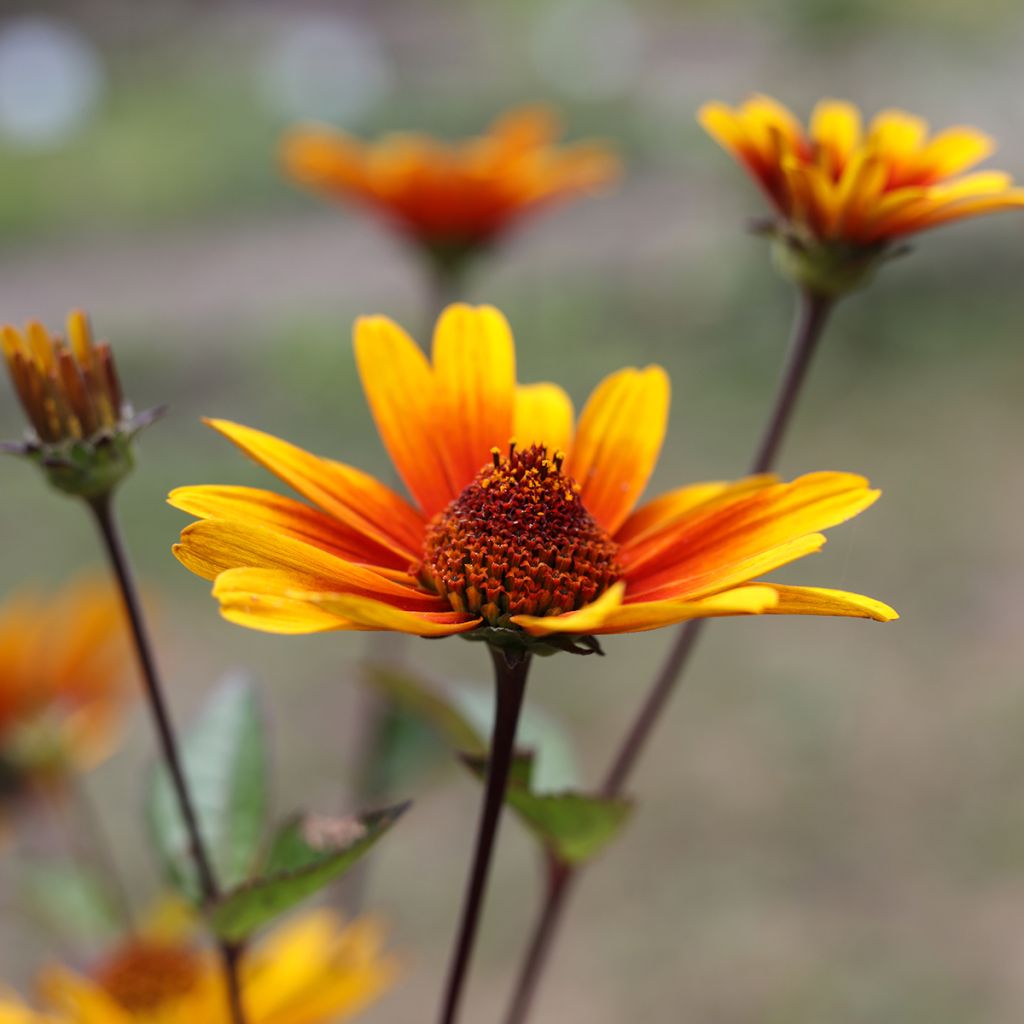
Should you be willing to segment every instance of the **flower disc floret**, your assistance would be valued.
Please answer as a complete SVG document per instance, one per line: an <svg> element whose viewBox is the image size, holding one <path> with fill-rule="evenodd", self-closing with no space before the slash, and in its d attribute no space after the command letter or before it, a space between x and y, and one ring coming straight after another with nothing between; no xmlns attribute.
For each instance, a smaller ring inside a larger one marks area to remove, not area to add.
<svg viewBox="0 0 1024 1024"><path fill-rule="evenodd" d="M189 995L199 983L202 976L202 959L188 947L140 939L131 942L113 954L97 973L96 979L101 988L120 1005L133 1014L150 1014Z"/></svg>
<svg viewBox="0 0 1024 1024"><path fill-rule="evenodd" d="M422 582L448 600L455 611L480 616L491 626L508 626L512 615L551 616L582 608L608 589L619 578L618 546L582 505L579 485L562 471L564 455L537 444L519 451L512 443L507 457L492 448L493 464L482 469L474 481L434 519L428 528L423 561L416 572Z"/></svg>

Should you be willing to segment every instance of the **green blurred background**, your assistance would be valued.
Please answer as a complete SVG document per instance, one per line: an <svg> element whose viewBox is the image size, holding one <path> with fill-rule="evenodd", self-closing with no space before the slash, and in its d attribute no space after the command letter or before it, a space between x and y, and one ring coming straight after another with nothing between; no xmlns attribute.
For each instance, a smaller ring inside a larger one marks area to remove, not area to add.
<svg viewBox="0 0 1024 1024"><path fill-rule="evenodd" d="M604 136L622 149L628 174L618 190L532 221L478 272L467 297L499 304L516 331L521 378L560 380L579 403L607 371L658 360L674 379L671 435L650 490L742 473L769 402L790 319L791 296L743 225L761 207L753 187L694 123L699 103L765 90L805 113L822 94L916 110L938 126L969 121L1000 139L999 167L1024 174L1020 65L1024 12L1011 0L644 3L621 0L488 0L474 3L95 3L4 5L0 34L0 318L60 323L68 307L82 304L117 348L123 378L138 408L169 401L172 414L144 436L141 469L123 490L123 522L157 612L175 712L185 722L212 682L233 665L256 671L273 734L277 808L349 809L363 704L355 679L365 637L270 638L223 624L203 582L181 570L168 551L184 519L162 503L179 483L268 483L268 478L197 422L204 413L233 418L374 471L389 473L356 380L349 337L355 315L381 311L422 333L427 299L414 257L367 217L301 194L278 174L274 146L289 121L314 114L368 135L402 127L471 134L509 104L544 99L564 108L571 137ZM930 234L839 310L782 460L787 475L821 468L863 471L886 491L882 502L783 578L868 592L902 611L899 624L776 618L715 623L634 782L640 813L583 886L536 1013L537 1024L702 1021L729 1024L1019 1022L1024 1011L1024 643L1018 618L1024 579L1021 311L1022 219L1007 215ZM458 768L440 769L407 788L417 806L374 854L367 893L408 965L403 984L364 1018L369 1022L417 1021L436 1000L471 846L479 791ZM606 659L560 658L538 664L529 698L560 719L577 744L582 778L597 779L672 637L666 632L608 640ZM0 593L97 563L96 539L78 507L47 492L29 467L0 462ZM539 875L529 839L506 822L466 1020L497 1019L533 909ZM123 752L88 779L141 904L158 891L136 812L153 745L148 720L136 713ZM21 913L16 850L0 854L2 974L22 984L56 944ZM487 684L478 647L453 640L411 648L429 673ZM21 419L7 391L0 401L0 437L18 436Z"/></svg>

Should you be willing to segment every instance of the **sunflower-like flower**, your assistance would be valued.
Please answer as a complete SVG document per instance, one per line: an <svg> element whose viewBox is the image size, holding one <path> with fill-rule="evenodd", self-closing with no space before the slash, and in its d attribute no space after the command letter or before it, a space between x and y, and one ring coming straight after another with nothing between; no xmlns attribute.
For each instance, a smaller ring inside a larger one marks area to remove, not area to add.
<svg viewBox="0 0 1024 1024"><path fill-rule="evenodd" d="M91 768L112 751L129 697L124 684L127 649L122 610L113 589L85 578L51 595L23 593L9 597L0 608L0 795L15 798L39 788L58 788L69 772Z"/></svg>
<svg viewBox="0 0 1024 1024"><path fill-rule="evenodd" d="M906 111L891 109L878 113L864 130L860 111L850 103L828 99L818 103L806 130L789 110L768 96L754 95L736 110L720 103L708 103L698 112L701 125L750 172L781 220L774 230L785 244L776 248L786 271L823 292L842 292L864 281L892 241L953 221L1024 206L1024 189L1015 187L1009 174L992 170L968 172L995 150L994 140L973 127L958 126L929 135L928 122Z"/></svg>
<svg viewBox="0 0 1024 1024"><path fill-rule="evenodd" d="M579 637L646 630L697 617L775 613L843 615L889 620L896 614L878 601L838 591L755 582L756 577L821 548L822 531L860 513L879 497L862 476L817 472L784 484L769 476L683 487L636 509L660 451L667 423L670 384L662 368L626 369L609 376L592 394L574 430L572 402L551 382L517 387L513 339L506 320L495 308L457 305L444 311L434 332L432 364L400 327L384 317L362 318L355 327L358 368L380 435L411 495L411 501L354 467L315 456L252 428L214 419L209 424L304 497L308 504L269 491L237 486L191 486L172 491L170 504L201 519L186 528L174 553L187 568L211 581L226 619L267 632L304 633L332 630L391 630L431 637L462 633L500 645L571 648Z"/></svg>
<svg viewBox="0 0 1024 1024"><path fill-rule="evenodd" d="M0 328L0 347L15 391L32 428L26 443L0 446L1 450L30 457L42 467L52 484L64 492L91 499L110 493L131 470L133 462L131 441L135 433L158 415L156 411L135 415L123 396L111 348L107 342L95 343L87 316L77 309L67 316L67 338L52 335L40 321L30 321L23 331L9 324Z"/></svg>
<svg viewBox="0 0 1024 1024"><path fill-rule="evenodd" d="M213 951L197 948L185 939L133 938L84 975L62 968L50 968L39 979L45 1010L35 1011L12 994L0 994L0 1021L16 1024L230 1024L223 971ZM331 912L314 910L285 925L244 956L241 968L241 998L249 1024L331 1024L352 1018L390 988L396 974L395 960L382 952L381 927L369 918L345 925Z"/></svg>
<svg viewBox="0 0 1024 1024"><path fill-rule="evenodd" d="M370 145L329 127L309 126L294 129L282 143L282 158L287 173L297 182L332 197L359 202L384 217L394 227L420 245L442 266L457 267L470 255L494 242L526 215L580 195L591 193L613 181L619 173L618 161L607 146L593 142L558 147L559 122L547 108L534 107L512 111L495 121L483 136L449 144L420 134L394 134Z"/></svg>

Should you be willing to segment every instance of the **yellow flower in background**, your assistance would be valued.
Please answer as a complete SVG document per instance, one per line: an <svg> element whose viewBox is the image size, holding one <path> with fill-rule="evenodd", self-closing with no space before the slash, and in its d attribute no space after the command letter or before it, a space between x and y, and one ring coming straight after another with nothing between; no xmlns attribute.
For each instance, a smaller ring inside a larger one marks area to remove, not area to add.
<svg viewBox="0 0 1024 1024"><path fill-rule="evenodd" d="M130 693L125 686L126 640L123 611L116 593L105 584L85 579L50 595L26 592L9 597L0 607L0 789L16 795L33 785L58 784L68 771L89 769L113 751Z"/></svg>
<svg viewBox="0 0 1024 1024"><path fill-rule="evenodd" d="M282 142L282 159L287 173L297 182L330 197L360 203L379 214L402 233L428 248L438 259L455 261L479 247L491 244L529 213L603 188L618 177L620 164L610 149L601 143L556 144L561 125L552 111L539 107L514 110L495 121L484 135L451 144L420 134L394 134L369 144L326 126L296 127Z"/></svg>
<svg viewBox="0 0 1024 1024"><path fill-rule="evenodd" d="M874 267L873 261L858 262L856 256L882 251L889 243L949 222L1024 206L1024 189L1015 186L1010 175L995 170L971 171L996 148L993 139L973 127L952 127L931 135L926 121L904 110L883 110L864 127L859 109L849 103L829 98L818 103L806 129L787 108L767 96L755 95L735 109L721 103L707 103L698 114L701 125L750 173L778 214L795 260L805 251L821 278L819 290L841 292L858 284ZM783 267L800 280L798 268Z"/></svg>
<svg viewBox="0 0 1024 1024"><path fill-rule="evenodd" d="M1024 206L1024 189L1015 187L1009 174L997 171L968 172L995 150L994 140L972 127L953 127L930 136L926 120L901 110L882 110L864 129L860 112L851 103L825 99L816 106L806 131L790 111L767 96L753 96L736 110L718 102L703 106L698 116L705 129L751 173L780 215L820 239L873 245L967 217Z"/></svg>
<svg viewBox="0 0 1024 1024"><path fill-rule="evenodd" d="M849 593L750 581L822 547L822 531L860 513L879 496L861 476L817 472L784 484L769 476L685 487L636 508L657 460L667 425L670 383L661 367L619 370L597 387L575 425L572 403L561 387L548 383L517 387L513 338L504 317L494 308L453 305L440 316L434 338L432 364L398 326L384 317L363 318L356 324L355 343L359 371L380 435L412 497L411 502L356 468L315 456L252 428L218 420L209 424L298 492L307 503L261 489L215 485L178 488L169 503L201 519L185 529L174 553L187 568L211 581L226 619L268 632L305 633L329 630L394 630L426 637L470 632L493 643L568 645L589 635L642 631L697 617L770 613L843 615L889 620L896 614L882 603Z"/></svg>
<svg viewBox="0 0 1024 1024"><path fill-rule="evenodd" d="M0 996L0 1024L139 1024L230 1024L223 972L218 957L210 950L195 948L185 939L144 937L130 940L87 975L52 967L43 973L39 985L45 1007L42 1013L30 1009L14 995ZM241 965L242 1000L249 1024L329 1024L349 1020L381 996L392 984L398 970L394 959L383 953L381 927L368 918L345 925L331 912L322 910L306 913L278 928L263 942L246 952Z"/></svg>

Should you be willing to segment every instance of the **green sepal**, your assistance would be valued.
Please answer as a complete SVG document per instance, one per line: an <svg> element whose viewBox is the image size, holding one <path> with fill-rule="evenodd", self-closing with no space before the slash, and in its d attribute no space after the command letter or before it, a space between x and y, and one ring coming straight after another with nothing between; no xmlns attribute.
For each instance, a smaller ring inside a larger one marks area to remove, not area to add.
<svg viewBox="0 0 1024 1024"><path fill-rule="evenodd" d="M231 886L243 881L255 866L267 826L269 773L266 733L252 684L243 676L229 677L217 687L184 738L182 748L183 767L213 871L220 885ZM149 790L146 808L151 835L172 884L189 899L199 902L200 890L186 830L166 767L161 764L155 773Z"/></svg>
<svg viewBox="0 0 1024 1024"><path fill-rule="evenodd" d="M210 912L211 925L220 938L231 943L242 942L263 926L345 874L391 827L408 807L408 803L351 818L329 818L314 816L298 816L285 823L274 838L264 863L258 875L226 892Z"/></svg>

